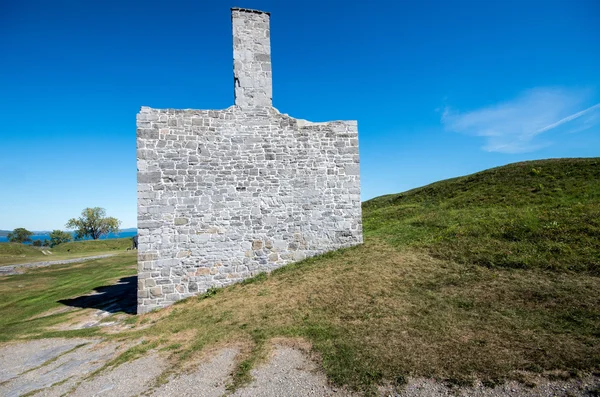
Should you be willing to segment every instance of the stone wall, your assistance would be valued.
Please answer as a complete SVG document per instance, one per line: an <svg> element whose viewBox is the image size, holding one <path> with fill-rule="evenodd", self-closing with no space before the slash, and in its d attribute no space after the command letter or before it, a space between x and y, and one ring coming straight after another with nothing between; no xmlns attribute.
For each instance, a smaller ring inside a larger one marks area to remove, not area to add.
<svg viewBox="0 0 600 397"><path fill-rule="evenodd" d="M225 110L183 110L142 108L137 118L138 196L138 314L169 305L182 298L205 292L208 288L224 286L301 259L328 251L361 243L362 237L357 123L353 121L314 123L295 119L280 113L271 106L271 82L268 14L250 10L232 9L234 42L235 105Z"/></svg>

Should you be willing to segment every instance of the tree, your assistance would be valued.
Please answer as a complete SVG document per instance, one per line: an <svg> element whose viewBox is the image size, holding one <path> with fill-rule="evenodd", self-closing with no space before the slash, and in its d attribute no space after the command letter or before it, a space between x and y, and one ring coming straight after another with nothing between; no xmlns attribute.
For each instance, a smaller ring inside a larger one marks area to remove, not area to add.
<svg viewBox="0 0 600 397"><path fill-rule="evenodd" d="M33 246L37 247L41 247L42 245L42 241L40 240L34 240L32 244Z"/></svg>
<svg viewBox="0 0 600 397"><path fill-rule="evenodd" d="M50 234L50 247L53 247L62 243L70 242L72 238L71 234L60 230L53 230Z"/></svg>
<svg viewBox="0 0 600 397"><path fill-rule="evenodd" d="M106 213L105 209L98 207L93 208L85 208L81 213L81 217L71 219L66 223L66 228L71 229L75 229L75 239L80 239L88 236L95 240L111 232L118 233L121 221L113 217L106 217Z"/></svg>
<svg viewBox="0 0 600 397"><path fill-rule="evenodd" d="M32 241L30 237L33 233L24 228L17 228L12 231L14 232L9 233L7 237L8 237L9 242L23 243L30 242Z"/></svg>
<svg viewBox="0 0 600 397"><path fill-rule="evenodd" d="M48 239L44 239L43 244L42 243L43 247L49 247L50 245L50 241Z"/></svg>

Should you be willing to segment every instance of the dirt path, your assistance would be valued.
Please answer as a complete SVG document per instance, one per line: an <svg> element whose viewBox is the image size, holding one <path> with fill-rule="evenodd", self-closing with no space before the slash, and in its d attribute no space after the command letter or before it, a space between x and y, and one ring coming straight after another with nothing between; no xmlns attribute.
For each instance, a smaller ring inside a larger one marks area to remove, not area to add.
<svg viewBox="0 0 600 397"><path fill-rule="evenodd" d="M228 395L227 387L231 382L231 375L235 368L235 360L239 352L235 347L224 348L200 362L195 363L190 369L169 377L163 385L156 381L169 366L167 355L156 350L115 367L110 367L98 373L93 373L130 346L123 344L92 339L46 339L3 345L0 349L0 395L10 397L26 395L35 396L134 396L138 395L165 396L198 396L215 397ZM229 395L237 397L254 396L274 397L279 396L351 396L358 395L330 385L316 363L312 361L300 350L285 345L276 345L269 360L252 370L253 382ZM423 397L428 396L475 396L479 397L522 396L594 396L600 386L600 377L589 376L568 381L549 381L540 377L533 388L515 382L511 382L490 389L478 383L472 387L453 388L431 379L412 379L399 389L381 388L378 394L385 396Z"/></svg>
<svg viewBox="0 0 600 397"><path fill-rule="evenodd" d="M4 265L0 266L0 276L7 275L20 274L23 272L18 270L21 268L28 268L45 267L53 265L76 263L89 260L98 259L109 257L116 255L117 254L105 254L101 255L92 256L70 259L50 261L44 261L27 263L11 265Z"/></svg>

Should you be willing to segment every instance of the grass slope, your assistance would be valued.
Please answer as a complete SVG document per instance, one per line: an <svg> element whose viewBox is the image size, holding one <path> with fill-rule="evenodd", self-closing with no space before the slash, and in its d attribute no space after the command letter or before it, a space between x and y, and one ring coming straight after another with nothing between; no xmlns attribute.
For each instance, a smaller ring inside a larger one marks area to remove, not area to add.
<svg viewBox="0 0 600 397"><path fill-rule="evenodd" d="M7 265L31 262L67 259L124 251L131 246L131 238L119 238L120 239L93 240L69 242L58 245L53 248L43 247L35 247L28 245L13 243L0 243L0 265ZM52 253L47 255L42 252L43 251Z"/></svg>
<svg viewBox="0 0 600 397"><path fill-rule="evenodd" d="M42 252L42 250L32 246L16 243L0 243L0 265L15 263L21 261L21 262L25 259L33 261L43 261L47 257Z"/></svg>
<svg viewBox="0 0 600 397"><path fill-rule="evenodd" d="M51 250L56 253L73 253L106 252L124 250L131 247L132 243L131 238L119 238L115 239L107 239L95 240L77 241L65 243L56 246Z"/></svg>
<svg viewBox="0 0 600 397"><path fill-rule="evenodd" d="M522 162L488 170L471 175L439 182L403 193L379 197L363 203L365 235L382 237L392 245L398 247L423 247L436 257L466 264L477 264L491 267L536 268L590 272L598 275L600 271L600 158L583 159L560 159Z"/></svg>

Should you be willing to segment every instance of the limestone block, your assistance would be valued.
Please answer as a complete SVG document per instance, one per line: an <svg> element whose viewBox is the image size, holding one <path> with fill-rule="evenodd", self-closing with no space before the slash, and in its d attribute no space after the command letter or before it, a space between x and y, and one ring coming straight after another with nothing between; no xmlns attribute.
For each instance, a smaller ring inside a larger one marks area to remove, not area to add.
<svg viewBox="0 0 600 397"><path fill-rule="evenodd" d="M158 287L154 287L150 288L150 295L154 298L163 296L162 295L162 287L160 286L156 286Z"/></svg>

